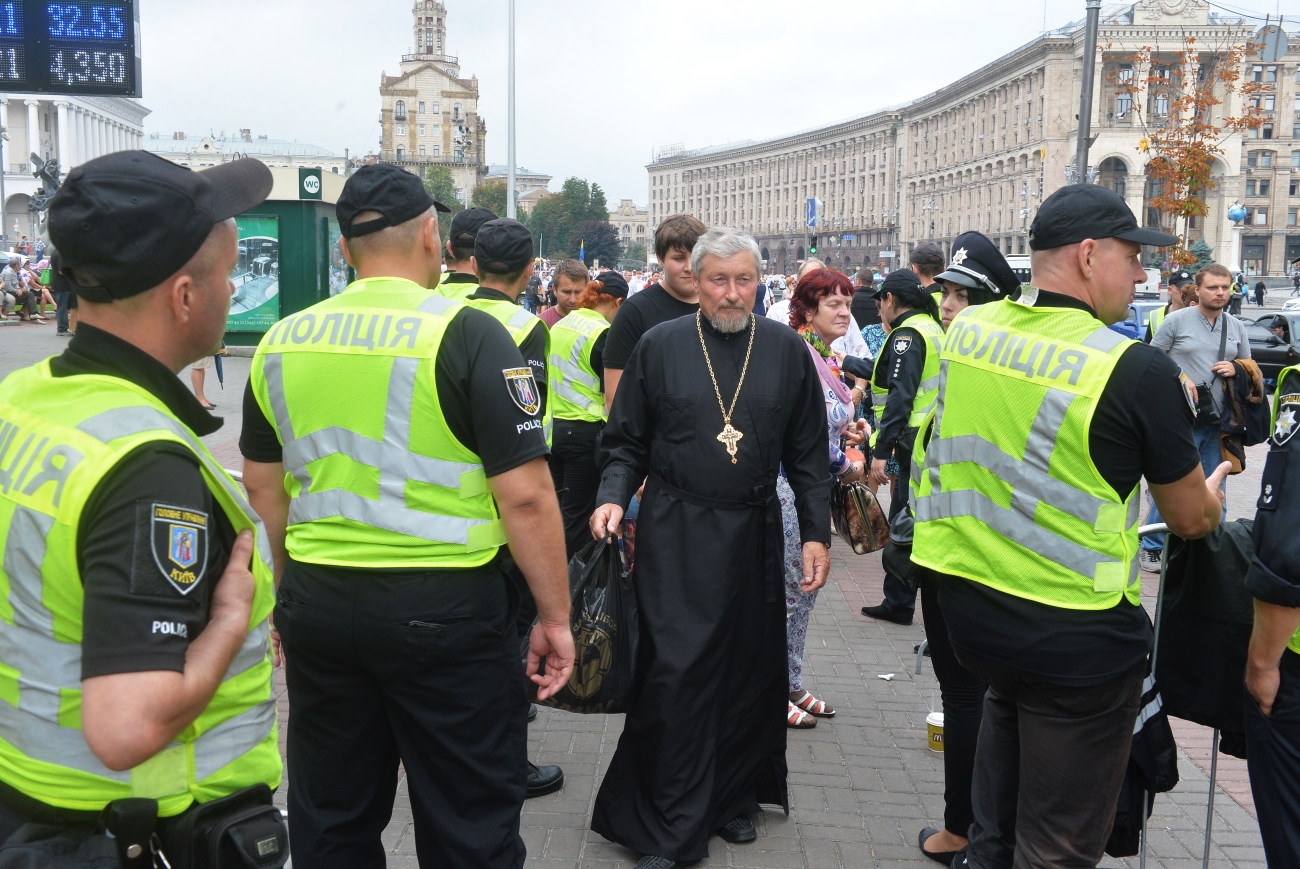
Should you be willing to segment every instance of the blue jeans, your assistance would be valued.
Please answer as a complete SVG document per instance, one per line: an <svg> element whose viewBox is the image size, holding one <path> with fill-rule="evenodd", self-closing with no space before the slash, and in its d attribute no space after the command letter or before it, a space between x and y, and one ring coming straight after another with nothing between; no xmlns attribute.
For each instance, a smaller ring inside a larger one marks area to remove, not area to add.
<svg viewBox="0 0 1300 869"><path fill-rule="evenodd" d="M1200 456L1203 473L1208 477L1221 462L1220 440L1221 426L1217 423L1205 425L1196 425L1193 430L1194 438ZM1165 544L1165 536L1161 534L1153 534L1143 538L1139 546L1145 550L1162 550ZM1157 524L1164 522L1153 499L1148 495L1149 512L1143 524ZM1226 520L1226 503L1221 517ZM1226 479L1220 489L1226 492Z"/></svg>

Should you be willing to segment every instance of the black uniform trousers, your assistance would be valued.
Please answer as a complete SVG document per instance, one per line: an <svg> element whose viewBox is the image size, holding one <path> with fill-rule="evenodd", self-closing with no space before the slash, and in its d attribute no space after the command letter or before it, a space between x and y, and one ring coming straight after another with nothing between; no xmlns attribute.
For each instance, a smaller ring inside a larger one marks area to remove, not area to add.
<svg viewBox="0 0 1300 869"><path fill-rule="evenodd" d="M944 828L957 836L967 837L974 819L972 805L972 783L978 734L983 714L983 705L988 686L983 680L960 663L951 642L943 612L938 578L927 568L918 568L923 618L931 661L939 685L944 719Z"/></svg>
<svg viewBox="0 0 1300 869"><path fill-rule="evenodd" d="M911 620L914 616L917 593L917 588L902 578L887 570L883 580L884 599L882 605L888 613L896 617ZM912 437L904 437L895 449L894 455L899 467L897 477L891 486L888 516L891 522L900 511L906 508L909 490L911 461L911 447L915 434L915 429L909 429L908 433Z"/></svg>
<svg viewBox="0 0 1300 869"><path fill-rule="evenodd" d="M1270 867L1300 867L1300 655L1288 650L1282 655L1280 685L1270 715L1265 717L1247 693L1246 714L1248 770L1267 862Z"/></svg>
<svg viewBox="0 0 1300 869"><path fill-rule="evenodd" d="M1146 667L1145 661L1122 675L1096 685L1067 685L958 651L959 661L989 684L977 746L973 782L973 816L966 864L977 869L1027 869L1050 866L1066 869L1094 869L1101 858L1114 821L1120 789L1127 765Z"/></svg>
<svg viewBox="0 0 1300 869"><path fill-rule="evenodd" d="M571 558L587 543L592 540L589 524L590 517L595 510L600 474L598 459L598 444L603 424L589 421L555 419L553 429L553 441L549 466L558 496L564 527L567 557Z"/></svg>
<svg viewBox="0 0 1300 869"><path fill-rule="evenodd" d="M403 573L325 567L289 561L278 593L275 621L283 642L290 709L287 727L288 805L293 865L318 869L366 869L386 866L381 834L390 819L401 763L407 774L419 863L431 867L521 867L526 853L518 831L526 778L526 690L513 621L517 593L497 563L476 569Z"/></svg>

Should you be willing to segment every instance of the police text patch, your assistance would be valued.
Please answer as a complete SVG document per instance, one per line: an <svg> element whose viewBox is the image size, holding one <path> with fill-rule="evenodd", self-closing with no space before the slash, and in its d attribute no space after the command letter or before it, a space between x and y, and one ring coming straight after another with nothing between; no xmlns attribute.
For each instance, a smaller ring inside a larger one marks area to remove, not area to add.
<svg viewBox="0 0 1300 869"><path fill-rule="evenodd" d="M206 569L209 540L209 514L188 508L152 503L149 508L151 548L154 562L168 583L183 595L188 595L202 580Z"/></svg>
<svg viewBox="0 0 1300 869"><path fill-rule="evenodd" d="M532 368L519 368L503 369L503 374L506 382L507 390L515 404L523 412L530 415L538 414L541 405L540 394Z"/></svg>

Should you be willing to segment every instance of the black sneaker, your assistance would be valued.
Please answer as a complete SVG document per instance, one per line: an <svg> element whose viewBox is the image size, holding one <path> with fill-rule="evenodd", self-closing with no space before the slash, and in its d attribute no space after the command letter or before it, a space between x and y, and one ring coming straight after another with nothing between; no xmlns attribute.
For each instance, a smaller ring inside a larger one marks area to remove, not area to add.
<svg viewBox="0 0 1300 869"><path fill-rule="evenodd" d="M716 833L729 843L745 843L754 841L756 837L756 831L752 821L747 815L740 815L720 828Z"/></svg>

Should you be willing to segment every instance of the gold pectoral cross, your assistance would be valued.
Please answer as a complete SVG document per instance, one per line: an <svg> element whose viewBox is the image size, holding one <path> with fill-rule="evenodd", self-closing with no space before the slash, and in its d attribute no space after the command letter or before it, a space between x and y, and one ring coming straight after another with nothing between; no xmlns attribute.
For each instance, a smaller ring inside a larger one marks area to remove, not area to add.
<svg viewBox="0 0 1300 869"><path fill-rule="evenodd" d="M736 465L737 443L743 436L743 433L733 427L728 418L723 429L716 437L717 440L725 444L728 453L731 457L731 462Z"/></svg>

